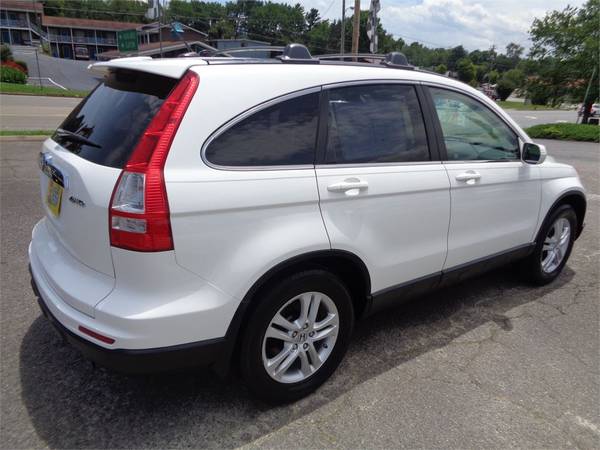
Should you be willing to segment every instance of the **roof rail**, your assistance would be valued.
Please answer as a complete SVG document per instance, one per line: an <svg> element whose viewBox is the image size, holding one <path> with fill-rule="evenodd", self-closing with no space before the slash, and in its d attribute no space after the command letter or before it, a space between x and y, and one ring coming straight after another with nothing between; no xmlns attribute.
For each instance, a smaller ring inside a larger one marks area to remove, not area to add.
<svg viewBox="0 0 600 450"><path fill-rule="evenodd" d="M227 56L231 57L231 54L235 53L254 52L259 51L270 52L283 53L285 47L279 46L257 46L255 47L243 47L227 49L223 49L218 51L212 51L214 52L207 51L203 56L217 57L220 56Z"/></svg>

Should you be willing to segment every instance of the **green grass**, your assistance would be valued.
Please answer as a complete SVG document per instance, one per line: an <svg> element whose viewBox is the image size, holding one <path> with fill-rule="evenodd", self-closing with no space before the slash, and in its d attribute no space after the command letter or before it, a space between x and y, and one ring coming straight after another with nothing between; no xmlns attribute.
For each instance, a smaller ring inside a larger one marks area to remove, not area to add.
<svg viewBox="0 0 600 450"><path fill-rule="evenodd" d="M0 93L7 94L37 95L63 97L76 97L80 98L85 97L88 93L87 91L65 90L55 87L48 87L44 86L41 89L39 85L33 85L17 84L0 82Z"/></svg>
<svg viewBox="0 0 600 450"><path fill-rule="evenodd" d="M55 132L52 130L0 130L0 136L50 136Z"/></svg>
<svg viewBox="0 0 600 450"><path fill-rule="evenodd" d="M526 133L532 138L548 139L567 140L594 142L600 142L600 126L596 125L564 123L555 123L553 124L546 124L536 125L525 129Z"/></svg>
<svg viewBox="0 0 600 450"><path fill-rule="evenodd" d="M505 109L524 110L550 110L557 109L552 107L544 105L538 105L526 104L521 102L507 101L500 101L496 103L501 107Z"/></svg>

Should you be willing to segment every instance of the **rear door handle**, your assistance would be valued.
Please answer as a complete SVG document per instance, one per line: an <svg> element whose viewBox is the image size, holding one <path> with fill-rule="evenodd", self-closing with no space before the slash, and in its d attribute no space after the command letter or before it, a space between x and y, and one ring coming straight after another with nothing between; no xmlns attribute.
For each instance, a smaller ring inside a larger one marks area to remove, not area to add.
<svg viewBox="0 0 600 450"><path fill-rule="evenodd" d="M327 187L327 191L333 192L344 193L349 196L353 196L358 195L359 192L368 188L368 182L361 180L357 178L348 178L341 182L332 184Z"/></svg>
<svg viewBox="0 0 600 450"><path fill-rule="evenodd" d="M455 177L457 181L464 182L468 184L474 184L477 180L481 179L481 174L473 170L469 170L465 172L460 174Z"/></svg>

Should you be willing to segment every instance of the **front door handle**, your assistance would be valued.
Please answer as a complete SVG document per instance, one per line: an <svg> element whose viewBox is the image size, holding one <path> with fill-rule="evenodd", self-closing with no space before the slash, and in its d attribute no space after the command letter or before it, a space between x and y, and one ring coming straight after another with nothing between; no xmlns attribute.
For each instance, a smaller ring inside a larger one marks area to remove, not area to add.
<svg viewBox="0 0 600 450"><path fill-rule="evenodd" d="M476 171L472 170L469 170L465 172L460 174L455 177L457 181L464 182L468 184L473 184L480 179L481 179L481 174Z"/></svg>
<svg viewBox="0 0 600 450"><path fill-rule="evenodd" d="M327 187L328 191L333 192L344 193L349 196L353 196L358 195L360 191L368 188L368 182L352 177L354 178L348 178L341 182L332 184Z"/></svg>

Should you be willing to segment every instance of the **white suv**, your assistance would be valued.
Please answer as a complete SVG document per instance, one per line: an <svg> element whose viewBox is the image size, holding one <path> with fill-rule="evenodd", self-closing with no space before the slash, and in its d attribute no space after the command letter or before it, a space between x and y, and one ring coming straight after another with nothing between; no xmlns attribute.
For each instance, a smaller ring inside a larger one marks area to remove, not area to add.
<svg viewBox="0 0 600 450"><path fill-rule="evenodd" d="M552 161L493 101L463 83L405 66L400 55L389 55L382 65L312 59L302 47L290 46L282 58L271 60L233 58L121 59L94 64L92 69L105 71L104 81L73 111L42 149L40 183L46 216L34 227L29 252L32 282L43 311L66 339L99 364L135 373L204 364L223 374L234 366L256 394L274 401L292 400L313 391L333 373L347 349L355 320L429 289L438 288L503 263L519 260L524 274L535 284L548 283L559 275L583 226L586 204L584 189L573 167Z"/></svg>

